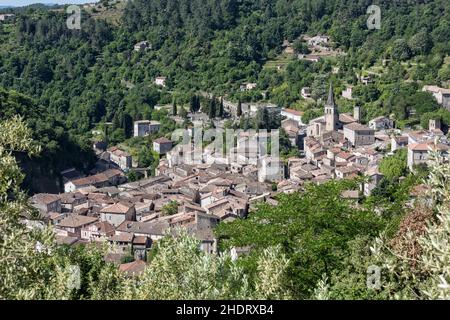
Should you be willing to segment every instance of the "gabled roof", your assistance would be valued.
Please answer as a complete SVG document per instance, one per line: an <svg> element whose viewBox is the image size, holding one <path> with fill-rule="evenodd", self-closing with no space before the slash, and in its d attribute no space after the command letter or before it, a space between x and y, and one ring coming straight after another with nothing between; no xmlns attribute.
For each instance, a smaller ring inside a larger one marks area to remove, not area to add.
<svg viewBox="0 0 450 320"><path fill-rule="evenodd" d="M119 225L116 229L116 231L122 232L143 234L152 235L164 235L165 231L169 227L168 223L164 222L139 222L125 221Z"/></svg>
<svg viewBox="0 0 450 320"><path fill-rule="evenodd" d="M94 224L98 232L108 234L106 233L114 232L115 229L114 228L111 224L105 221L101 221Z"/></svg>
<svg viewBox="0 0 450 320"><path fill-rule="evenodd" d="M129 276L135 276L141 274L145 269L147 264L143 261L141 260L137 260L129 263L121 264L119 267L119 271L126 273Z"/></svg>
<svg viewBox="0 0 450 320"><path fill-rule="evenodd" d="M407 144L408 142L408 137L406 136L394 136L392 139L396 141L398 143L402 143Z"/></svg>
<svg viewBox="0 0 450 320"><path fill-rule="evenodd" d="M357 121L354 117L348 114L342 113L344 114L339 114L339 121L345 124L349 124Z"/></svg>
<svg viewBox="0 0 450 320"><path fill-rule="evenodd" d="M126 233L126 232L124 233L116 234L110 237L109 238L108 240L112 242L121 242L132 243L134 236L132 233Z"/></svg>
<svg viewBox="0 0 450 320"><path fill-rule="evenodd" d="M288 108L284 108L282 111L286 113L288 113L292 114L296 116L303 116L304 114L304 112L293 109Z"/></svg>
<svg viewBox="0 0 450 320"><path fill-rule="evenodd" d="M83 194L79 192L75 192L73 193L65 193L60 195L61 202L66 204L70 204L76 201L77 200L85 200L87 199L86 195Z"/></svg>
<svg viewBox="0 0 450 320"><path fill-rule="evenodd" d="M412 144L409 144L407 148L413 151L420 151L427 152L429 151L428 144L426 143L416 143Z"/></svg>
<svg viewBox="0 0 450 320"><path fill-rule="evenodd" d="M55 194L39 193L41 194L37 194L32 197L32 201L35 203L38 203L49 204L57 201L60 200L60 196L56 194Z"/></svg>
<svg viewBox="0 0 450 320"><path fill-rule="evenodd" d="M355 131L374 131L373 129L369 128L370 127L354 122L356 123L351 123L344 126L344 128L346 128Z"/></svg>
<svg viewBox="0 0 450 320"><path fill-rule="evenodd" d="M343 173L355 173L359 171L356 167L350 166L345 166L337 168L334 170L342 172Z"/></svg>
<svg viewBox="0 0 450 320"><path fill-rule="evenodd" d="M105 175L101 173L95 175L70 181L73 185L78 186L83 186L94 185L98 183L108 182L108 177Z"/></svg>
<svg viewBox="0 0 450 320"><path fill-rule="evenodd" d="M339 153L335 156L341 158L345 160L347 160L355 156L353 154L342 151L342 152Z"/></svg>
<svg viewBox="0 0 450 320"><path fill-rule="evenodd" d="M117 203L110 205L106 207L101 210L101 213L123 214L125 214L129 211L132 206L121 202L117 202Z"/></svg>
<svg viewBox="0 0 450 320"><path fill-rule="evenodd" d="M130 155L129 153L125 151L120 149L117 147L113 147L107 150L109 151L109 152L117 156L122 157L129 157Z"/></svg>
<svg viewBox="0 0 450 320"><path fill-rule="evenodd" d="M80 227L91 224L99 220L98 219L98 218L79 215L73 214L64 219L59 223L58 224L59 227L63 227L74 228Z"/></svg>
<svg viewBox="0 0 450 320"><path fill-rule="evenodd" d="M136 245L146 245L148 243L148 239L150 239L146 236L135 236L133 240L133 244Z"/></svg>
<svg viewBox="0 0 450 320"><path fill-rule="evenodd" d="M439 92L443 94L450 94L450 89L441 88L437 86L431 85L427 85L423 87L423 90L435 93L439 93Z"/></svg>

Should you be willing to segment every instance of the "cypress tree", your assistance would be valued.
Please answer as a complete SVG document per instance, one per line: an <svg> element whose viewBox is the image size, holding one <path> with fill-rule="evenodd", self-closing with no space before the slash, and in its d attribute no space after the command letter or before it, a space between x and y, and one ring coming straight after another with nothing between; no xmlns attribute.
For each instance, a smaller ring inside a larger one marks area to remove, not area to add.
<svg viewBox="0 0 450 320"><path fill-rule="evenodd" d="M242 116L242 104L240 100L238 101L237 110L237 116L240 117Z"/></svg>
<svg viewBox="0 0 450 320"><path fill-rule="evenodd" d="M201 107L200 97L197 95L196 96L196 112L200 111Z"/></svg>
<svg viewBox="0 0 450 320"><path fill-rule="evenodd" d="M212 119L216 117L216 98L214 97L210 100L209 113L209 118Z"/></svg>
<svg viewBox="0 0 450 320"><path fill-rule="evenodd" d="M177 108L175 98L173 102L172 112L173 116L176 116L177 114Z"/></svg>
<svg viewBox="0 0 450 320"><path fill-rule="evenodd" d="M224 114L224 106L223 99L222 97L220 103L219 107L219 111L218 116L221 118L223 118Z"/></svg>
<svg viewBox="0 0 450 320"><path fill-rule="evenodd" d="M191 95L190 102L190 110L192 113L196 112L197 100L195 95L193 95L192 97Z"/></svg>

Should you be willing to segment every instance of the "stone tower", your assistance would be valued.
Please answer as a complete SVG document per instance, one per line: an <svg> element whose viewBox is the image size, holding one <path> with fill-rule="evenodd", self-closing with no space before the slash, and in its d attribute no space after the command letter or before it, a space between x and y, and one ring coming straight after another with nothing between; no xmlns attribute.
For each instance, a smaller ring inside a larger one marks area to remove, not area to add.
<svg viewBox="0 0 450 320"><path fill-rule="evenodd" d="M337 131L338 129L339 120L339 116L337 108L334 97L333 87L331 83L330 84L330 85L327 102L325 105L325 112L326 130L327 132L332 131Z"/></svg>

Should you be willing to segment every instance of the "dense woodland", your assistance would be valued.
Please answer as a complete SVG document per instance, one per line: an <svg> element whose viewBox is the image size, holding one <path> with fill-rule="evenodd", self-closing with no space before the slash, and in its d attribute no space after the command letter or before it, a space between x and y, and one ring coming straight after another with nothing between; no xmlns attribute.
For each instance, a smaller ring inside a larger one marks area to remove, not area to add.
<svg viewBox="0 0 450 320"><path fill-rule="evenodd" d="M15 24L0 24L0 126L15 129L26 145L16 145L0 132L0 212L2 216L1 232L21 240L16 243L2 242L1 260L12 260L4 254L28 242L26 249L15 254L15 269L1 268L0 298L66 298L87 299L125 298L152 299L158 291L160 298L324 298L337 299L436 298L449 297L448 286L437 290L441 275L450 282L447 266L429 264L430 258L448 262L448 245L433 247L433 239L423 231L427 221L432 221L432 235L448 239L449 167L439 162L432 168L427 183L440 193L434 204L414 209L406 207L411 187L423 181L430 173L424 169L413 175L408 173L404 153L384 159L380 169L386 178L372 196L363 200L358 210L338 196L354 182L334 182L321 186L312 186L303 194L280 196L278 207L261 206L247 219L220 226L217 231L222 240L222 250L234 245L253 245L254 251L235 265L226 257L206 257L196 249L195 240L186 236L163 241L154 258L155 272L144 273L140 286L121 277L114 268L105 264L97 250L63 248L43 256L32 250L29 244L37 240L51 247L51 235L32 234L19 226L17 208L25 209L24 195L13 186L20 185L32 191L34 179L46 177L57 180L59 170L72 166L87 171L95 159L91 150L92 130L100 130L111 144L122 144L136 148L142 166L153 166L158 159L146 146L150 140L131 138L133 120L158 119L163 125L160 135L170 134L176 126L166 112L153 109L158 104L173 104L173 111L204 110L211 118L222 113L220 99L200 99L200 92L211 92L217 97L226 95L235 102L258 101L267 90L267 101L305 111L305 121L323 113L320 103L307 103L300 96L301 87L310 86L315 99L323 98L329 81L333 82L337 95L348 85L354 85L355 101L338 100L340 111L350 111L355 103L362 105L364 121L380 115L394 115L399 127L427 126L428 119L439 117L445 126L450 125L450 112L440 108L431 95L420 91L423 84L448 85L450 78L450 7L447 0L422 1L358 0L135 0L128 3L117 22L83 13L81 30L68 30L64 12L45 7L33 7L17 10ZM301 34L328 34L334 46L346 55L313 63L292 59L283 71L265 67L280 56L284 39L295 43ZM80 262L88 272L80 290L72 293L60 289L68 271L59 267ZM388 284L376 292L366 288L366 268L373 264L383 265ZM268 119L262 110L255 119L242 119L236 124L244 128L277 127L277 119ZM381 30L368 30L366 8L373 3L382 7ZM366 86L358 84L356 76L368 70L380 71L374 82ZM421 247L419 251L412 250L404 240L411 235L405 231L411 225ZM4 151L10 144L25 173L25 178ZM166 289L179 275L189 276L193 284L187 282L171 291ZM256 82L258 86L253 93L241 93L238 86L243 82ZM152 49L136 53L132 46L143 39L152 43ZM167 88L162 89L152 85L156 76L167 76ZM29 274L19 277L19 268L30 265ZM381 59L391 59L391 64L380 69ZM16 115L23 116L24 122L7 120ZM34 152L35 143L42 148L41 153ZM444 216L444 220L433 219L437 213ZM212 272L220 268L226 271L222 274ZM205 272L204 261L211 269ZM159 282L163 274L167 282Z"/></svg>

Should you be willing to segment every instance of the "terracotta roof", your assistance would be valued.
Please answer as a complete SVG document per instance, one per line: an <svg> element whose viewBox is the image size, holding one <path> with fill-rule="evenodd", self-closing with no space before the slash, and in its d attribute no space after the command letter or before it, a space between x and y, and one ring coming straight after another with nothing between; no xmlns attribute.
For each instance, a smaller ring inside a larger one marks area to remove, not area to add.
<svg viewBox="0 0 450 320"><path fill-rule="evenodd" d="M70 204L76 201L77 200L85 200L87 199L86 195L83 194L79 192L76 192L72 193L65 193L60 195L60 198L62 202L66 204Z"/></svg>
<svg viewBox="0 0 450 320"><path fill-rule="evenodd" d="M398 143L407 143L408 141L408 137L406 136L394 136L393 139Z"/></svg>
<svg viewBox="0 0 450 320"><path fill-rule="evenodd" d="M375 130L368 128L370 127L354 122L356 123L351 123L344 126L344 128L346 128L355 131L373 131Z"/></svg>
<svg viewBox="0 0 450 320"><path fill-rule="evenodd" d="M76 186L94 185L94 184L106 182L108 181L108 177L105 175L100 173L95 175L70 181L70 182Z"/></svg>
<svg viewBox="0 0 450 320"><path fill-rule="evenodd" d="M91 224L99 220L98 219L98 218L91 217L73 214L63 219L58 225L60 227L76 228Z"/></svg>
<svg viewBox="0 0 450 320"><path fill-rule="evenodd" d="M293 109L288 108L284 108L283 111L283 112L290 113L296 116L303 116L304 114L304 112Z"/></svg>
<svg viewBox="0 0 450 320"><path fill-rule="evenodd" d="M327 150L331 152L333 152L331 153L337 154L341 152L342 150L338 147L334 147Z"/></svg>
<svg viewBox="0 0 450 320"><path fill-rule="evenodd" d="M106 207L101 210L101 213L124 214L125 214L129 211L132 206L130 206L121 202L117 202L117 203L110 205Z"/></svg>
<svg viewBox="0 0 450 320"><path fill-rule="evenodd" d="M95 226L99 232L107 234L107 233L114 232L115 229L114 228L111 224L105 221L101 222L99 222L95 223Z"/></svg>
<svg viewBox="0 0 450 320"><path fill-rule="evenodd" d="M449 146L445 144L440 143L436 144L430 144L429 146L431 150L436 151L444 151L444 152L449 150L450 148L450 146Z"/></svg>
<svg viewBox="0 0 450 320"><path fill-rule="evenodd" d="M357 121L354 117L348 114L344 114L346 113L343 114L339 114L339 121L345 124L347 123L349 123L347 124L352 123Z"/></svg>
<svg viewBox="0 0 450 320"><path fill-rule="evenodd" d="M141 234L154 235L164 235L165 231L169 226L166 222L139 222L125 221L119 225L116 230L120 232L124 232Z"/></svg>
<svg viewBox="0 0 450 320"><path fill-rule="evenodd" d="M55 194L40 193L42 194L37 194L32 197L32 201L35 203L40 203L49 204L54 202L60 200L60 199L59 195Z"/></svg>
<svg viewBox="0 0 450 320"><path fill-rule="evenodd" d="M441 88L437 86L433 85L427 85L423 87L423 90L429 91L435 93L442 92L440 93L446 94L450 94L450 89Z"/></svg>
<svg viewBox="0 0 450 320"><path fill-rule="evenodd" d="M62 214L57 212L49 212L48 214L48 218L52 220L56 219L62 216Z"/></svg>
<svg viewBox="0 0 450 320"><path fill-rule="evenodd" d="M336 157L343 158L341 159L347 160L353 157L354 157L354 155L346 152L341 152L337 154Z"/></svg>
<svg viewBox="0 0 450 320"><path fill-rule="evenodd" d="M354 173L358 172L358 169L352 166L346 166L344 167L336 168L336 171L339 171L343 173L347 173L356 172Z"/></svg>
<svg viewBox="0 0 450 320"><path fill-rule="evenodd" d="M110 237L109 236L109 241L114 242L126 242L130 243L133 241L134 235L131 233L119 233L121 234L116 234Z"/></svg>
<svg viewBox="0 0 450 320"><path fill-rule="evenodd" d="M108 148L108 152L112 153L117 156L122 157L129 157L130 155L129 153L125 151L120 149L117 147L113 147L109 149Z"/></svg>
<svg viewBox="0 0 450 320"><path fill-rule="evenodd" d="M410 150L417 151L427 151L429 150L428 145L427 143L415 143L413 144L409 144L408 147Z"/></svg>
<svg viewBox="0 0 450 320"><path fill-rule="evenodd" d="M108 178L111 178L117 176L124 176L124 174L121 170L115 169L109 169L101 173L104 175Z"/></svg>
<svg viewBox="0 0 450 320"><path fill-rule="evenodd" d="M148 237L146 236L135 236L133 240L133 244L138 245L146 245L148 241Z"/></svg>
<svg viewBox="0 0 450 320"><path fill-rule="evenodd" d="M135 276L140 274L144 271L146 267L146 263L144 261L140 260L137 260L132 262L123 264L120 265L119 268L120 271L125 273L130 276Z"/></svg>

